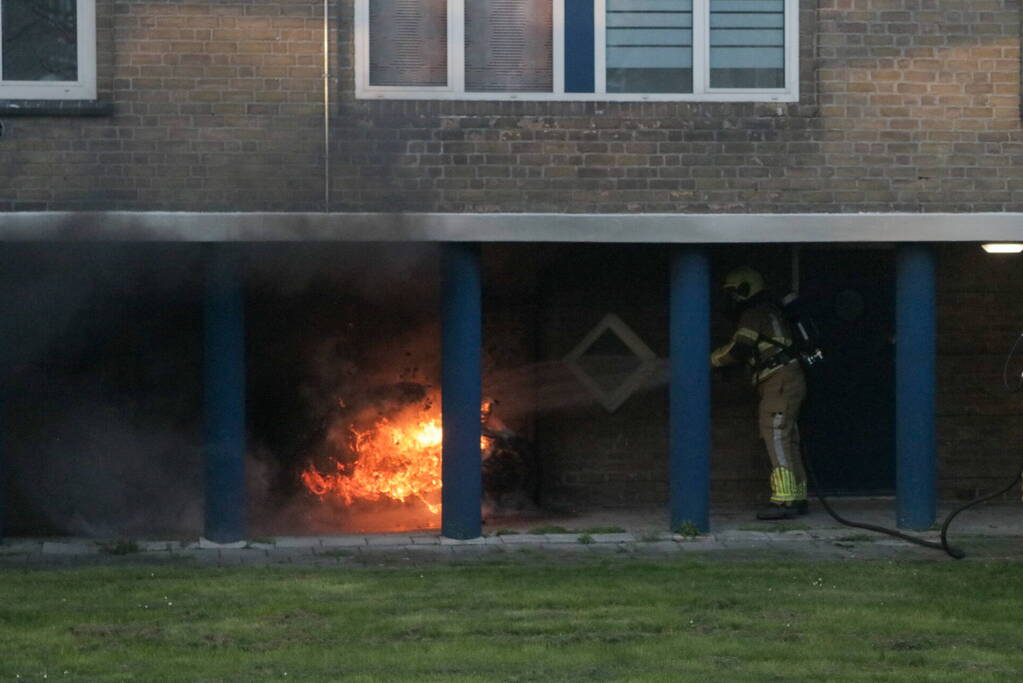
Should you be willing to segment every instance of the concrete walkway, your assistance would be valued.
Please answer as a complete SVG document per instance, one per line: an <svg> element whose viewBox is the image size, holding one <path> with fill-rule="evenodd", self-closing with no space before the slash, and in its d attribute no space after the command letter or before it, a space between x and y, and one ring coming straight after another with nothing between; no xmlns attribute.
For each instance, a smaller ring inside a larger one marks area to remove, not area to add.
<svg viewBox="0 0 1023 683"><path fill-rule="evenodd" d="M255 539L229 547L193 540L132 540L65 538L12 538L0 543L0 567L114 564L125 562L181 562L220 566L308 565L313 566L415 566L465 560L498 560L556 558L560 561L604 556L647 557L676 555L738 561L763 559L824 560L851 559L907 559L953 561L946 554L873 532L840 526L814 502L810 515L780 522L757 522L752 510L738 508L714 510L711 533L693 536L668 532L664 510L605 510L553 516L487 520L484 537L463 541L444 538L433 532L307 536L282 536ZM963 549L971 560L1023 560L1023 505L1002 503L973 509L958 516L950 531L950 543ZM882 499L841 500L834 503L844 517L883 526L894 526L894 501ZM937 529L916 534L934 542L938 539ZM939 521L955 506L940 510Z"/></svg>

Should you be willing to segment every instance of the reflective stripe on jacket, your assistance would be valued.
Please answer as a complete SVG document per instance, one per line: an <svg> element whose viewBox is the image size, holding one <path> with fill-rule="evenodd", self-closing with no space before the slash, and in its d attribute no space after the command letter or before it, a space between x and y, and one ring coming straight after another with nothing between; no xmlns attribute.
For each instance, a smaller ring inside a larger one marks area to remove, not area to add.
<svg viewBox="0 0 1023 683"><path fill-rule="evenodd" d="M742 312L737 329L728 343L714 350L711 355L711 363L715 368L738 363L746 363L751 370L753 384L757 385L791 362L796 362L796 358L787 358L787 352L781 347L789 347L793 342L791 330L778 307L770 301L763 301L748 308Z"/></svg>

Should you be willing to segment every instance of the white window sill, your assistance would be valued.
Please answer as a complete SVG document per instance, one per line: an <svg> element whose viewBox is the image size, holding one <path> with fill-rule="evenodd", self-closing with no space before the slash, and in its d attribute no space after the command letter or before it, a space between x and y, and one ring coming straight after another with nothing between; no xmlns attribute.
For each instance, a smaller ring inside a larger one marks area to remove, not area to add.
<svg viewBox="0 0 1023 683"><path fill-rule="evenodd" d="M112 102L105 100L38 100L0 99L0 116L5 117L97 117L112 116L114 112L114 106Z"/></svg>
<svg viewBox="0 0 1023 683"><path fill-rule="evenodd" d="M605 94L585 93L504 93L500 92L454 93L441 90L432 91L397 89L365 89L356 91L356 98L367 100L424 100L447 101L482 101L573 102L583 101L590 102L762 102L799 102L798 93L772 91L754 92L714 92L697 95L664 93L643 95L631 93L609 93Z"/></svg>

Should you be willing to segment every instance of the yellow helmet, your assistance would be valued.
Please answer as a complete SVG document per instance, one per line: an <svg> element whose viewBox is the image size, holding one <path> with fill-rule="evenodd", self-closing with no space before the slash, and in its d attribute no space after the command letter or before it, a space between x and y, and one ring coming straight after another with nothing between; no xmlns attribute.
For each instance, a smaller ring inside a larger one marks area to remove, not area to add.
<svg viewBox="0 0 1023 683"><path fill-rule="evenodd" d="M742 267L733 270L725 277L724 290L737 301L746 301L765 290L765 282L760 273L750 267Z"/></svg>

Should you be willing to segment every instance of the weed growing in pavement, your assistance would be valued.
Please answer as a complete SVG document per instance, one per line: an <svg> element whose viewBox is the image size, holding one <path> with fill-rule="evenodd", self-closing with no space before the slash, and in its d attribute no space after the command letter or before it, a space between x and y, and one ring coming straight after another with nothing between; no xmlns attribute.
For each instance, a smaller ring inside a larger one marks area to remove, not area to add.
<svg viewBox="0 0 1023 683"><path fill-rule="evenodd" d="M694 538L702 534L701 532L696 524L690 520L685 520L675 529L675 533L687 538Z"/></svg>
<svg viewBox="0 0 1023 683"><path fill-rule="evenodd" d="M781 522L768 525L746 525L738 527L737 530L742 531L751 531L766 532L781 533L793 531L805 531L813 529L809 525L801 523L795 523Z"/></svg>
<svg viewBox="0 0 1023 683"><path fill-rule="evenodd" d="M118 539L114 541L99 544L100 550L105 553L113 555L126 555L141 552L141 549L137 542L131 539Z"/></svg>
<svg viewBox="0 0 1023 683"><path fill-rule="evenodd" d="M876 542L880 537L867 534L855 534L853 535L839 537L833 540L839 542Z"/></svg>
<svg viewBox="0 0 1023 683"><path fill-rule="evenodd" d="M538 535L553 534L561 534L578 533L578 531L569 529L560 526L550 525L533 528L529 530L530 534Z"/></svg>

